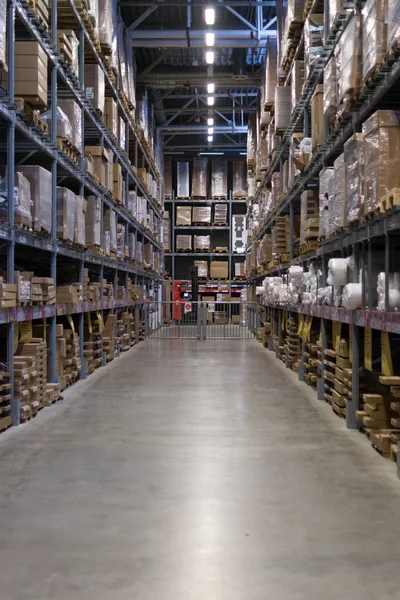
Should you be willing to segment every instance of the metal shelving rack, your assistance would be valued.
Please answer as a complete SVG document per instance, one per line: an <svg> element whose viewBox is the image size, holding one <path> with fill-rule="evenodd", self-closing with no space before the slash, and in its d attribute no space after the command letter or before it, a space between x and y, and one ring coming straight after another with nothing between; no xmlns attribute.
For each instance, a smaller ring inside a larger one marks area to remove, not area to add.
<svg viewBox="0 0 400 600"><path fill-rule="evenodd" d="M147 289L152 285L158 294L161 277L134 264L111 259L59 241L56 236L56 189L58 184L79 190L80 195L93 194L101 198L102 206L112 208L116 213L118 222L125 225L126 244L130 232L134 232L136 241L149 241L162 257L160 242L84 170L83 155L78 166L57 145L56 126L49 137L40 128L26 122L22 113L15 107L15 75L14 56L16 39L38 41L49 59L49 100L52 122L56 122L58 98L74 100L81 107L82 131L86 139L113 150L114 162L120 163L125 183L125 191L134 190L148 201L148 205L153 209L157 232L161 231L162 213L161 198L152 198L137 173L138 167L146 167L161 184L161 179L149 150L141 140L140 133L130 115L114 81L107 68L93 38L85 25L83 14L73 0L69 0L69 28L74 30L79 40L79 78L75 75L57 49L58 0L51 0L51 21L48 32L42 25L26 0L7 0L7 15L8 90L0 99L0 125L4 134L0 142L0 151L7 155L7 184L8 222L0 224L0 237L7 250L7 281L14 284L15 250L23 248L43 252L48 259L50 276L57 282L57 257L68 257L78 267L80 280L83 285L85 266L96 266L99 271L101 302L67 305L31 306L0 310L0 323L7 327L7 366L12 390L14 381L13 357L14 353L14 324L20 321L47 318L49 322L50 333L48 381L56 383L56 318L61 314L78 314L81 358L83 359L84 313L92 311L114 309L132 305L102 298L102 284L105 268L114 283L115 293L119 274L124 277L127 292L129 279ZM32 158L52 172L52 202L51 236L44 237L14 225L14 173L18 165ZM125 121L126 146L122 149L84 94L84 66L86 60L99 65L105 74L106 95L113 97L117 104L119 116ZM14 426L19 424L20 414L19 402L13 395L11 403ZM16 152L25 156L16 162ZM84 366L79 377L86 378Z"/></svg>
<svg viewBox="0 0 400 600"><path fill-rule="evenodd" d="M294 213L299 211L300 194L314 183L319 171L324 167L332 165L335 159L343 150L344 143L355 133L359 131L363 121L379 108L381 100L385 108L394 107L399 92L400 70L400 46L396 45L388 58L376 71L348 111L343 114L335 128L329 134L326 119L324 126L324 144L315 150L310 161L281 201L274 209L255 234L252 240L258 240L271 229L277 215L290 214L290 261L248 278L249 283L254 284L268 275L285 273L290 265L307 265L311 261L320 260L324 281L326 281L328 259L335 256L354 256L356 266L353 272L353 281L357 283L360 266L364 277L362 307L359 311L331 306L270 304L268 308L272 311L272 323L277 316L279 345L281 340L281 322L283 311L294 314L308 315L321 319L321 349L323 357L327 344L327 330L329 320L348 324L352 341L352 401L347 403L346 418L347 427L354 429L361 426L356 417L358 408L360 363L359 343L361 328L368 328L400 334L400 313L389 311L388 300L389 273L393 271L395 258L394 247L399 238L400 212L394 209L362 222L323 241L319 248L306 254L294 257L293 233ZM336 18L329 33L327 19L325 19L325 49L310 78L304 86L301 99L293 111L290 123L282 139L281 145L273 159L258 190L254 202L258 200L262 190L270 181L273 173L278 170L282 173L284 159L287 155L290 135L303 124L304 135L309 136L309 114L311 97L322 76L324 67L348 21L351 11L342 11ZM384 249L386 284L386 311L379 311L368 305L367 298L371 298L373 249L378 244ZM319 399L324 400L324 365L322 361L322 374L317 386ZM353 9L359 11L362 3L355 1ZM328 15L328 1L324 0L324 14ZM303 342L301 367L305 362L305 351ZM304 370L299 368L300 380Z"/></svg>
<svg viewBox="0 0 400 600"><path fill-rule="evenodd" d="M165 199L166 210L171 209L171 236L172 252L163 254L171 259L172 281L175 281L176 259L184 257L192 257L201 259L201 257L215 259L219 258L228 260L229 278L229 293L232 289L232 272L233 260L237 258L241 258L245 261L245 254L236 253L232 252L232 209L233 205L242 206L245 212L246 203L246 199L233 199L230 192L226 200L218 199L211 199L197 200L199 199L177 200L174 195L171 199ZM203 233L221 231L228 232L228 252L223 253L217 252L177 252L175 249L175 232L183 233L185 231L198 231ZM182 206L186 205L191 206L212 206L220 203L228 205L228 214L227 212L228 226L222 226L204 225L178 226L175 224L176 212L176 205Z"/></svg>

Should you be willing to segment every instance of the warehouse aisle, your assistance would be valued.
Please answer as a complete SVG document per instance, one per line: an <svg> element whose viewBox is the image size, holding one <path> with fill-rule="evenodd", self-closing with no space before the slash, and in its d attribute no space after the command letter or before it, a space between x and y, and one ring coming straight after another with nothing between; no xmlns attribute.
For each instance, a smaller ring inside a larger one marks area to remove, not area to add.
<svg viewBox="0 0 400 600"><path fill-rule="evenodd" d="M397 518L400 490L392 465L375 454L359 434L347 432L325 403L318 403L314 394L256 342L169 341L146 342L68 392L64 401L29 424L0 436L1 598L13 600L261 600L337 600L338 590L343 600L387 599L396 597L400 588L399 551L400 524Z"/></svg>

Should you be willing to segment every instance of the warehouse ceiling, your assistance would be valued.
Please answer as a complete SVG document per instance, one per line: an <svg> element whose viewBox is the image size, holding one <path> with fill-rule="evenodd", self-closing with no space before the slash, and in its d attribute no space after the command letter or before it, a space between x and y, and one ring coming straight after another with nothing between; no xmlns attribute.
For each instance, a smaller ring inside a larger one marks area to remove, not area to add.
<svg viewBox="0 0 400 600"><path fill-rule="evenodd" d="M267 38L276 35L276 22L275 1L257 0L216 0L209 2L198 0L121 0L121 12L131 33L137 68L137 87L147 88L155 108L156 124L164 138L165 152L174 153L222 152L234 154L246 151L248 114L255 113L261 77L261 67L266 51ZM205 9L211 7L215 10L215 24L207 25L205 21ZM215 32L215 41L213 47L206 47L205 32ZM212 143L208 141L208 121L210 117L214 119L212 137ZM206 51L214 51L214 64L206 64ZM214 93L208 93L207 83L215 83ZM214 96L214 106L208 106L208 96Z"/></svg>

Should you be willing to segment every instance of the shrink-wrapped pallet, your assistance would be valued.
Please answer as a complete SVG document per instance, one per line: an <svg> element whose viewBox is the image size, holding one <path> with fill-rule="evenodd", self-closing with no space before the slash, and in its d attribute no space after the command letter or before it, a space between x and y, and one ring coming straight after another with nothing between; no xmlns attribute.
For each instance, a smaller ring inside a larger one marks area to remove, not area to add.
<svg viewBox="0 0 400 600"><path fill-rule="evenodd" d="M227 204L216 204L214 210L214 224L218 224L225 225L227 224Z"/></svg>
<svg viewBox="0 0 400 600"><path fill-rule="evenodd" d="M273 37L267 38L266 51L266 57L264 65L264 73L265 83L263 99L264 99L264 106L261 106L261 110L268 110L274 105L275 99L275 90L277 83L277 39Z"/></svg>
<svg viewBox="0 0 400 600"><path fill-rule="evenodd" d="M32 166L22 165L18 167L18 172L22 173L28 180L30 184L32 207L32 219L34 231L39 232L43 232L51 233L51 226L52 204L51 200L52 194L52 177L51 172L40 166Z"/></svg>
<svg viewBox="0 0 400 600"><path fill-rule="evenodd" d="M319 236L324 237L328 236L330 232L329 219L330 208L333 204L333 199L331 193L333 189L334 173L334 169L330 167L320 170L319 179Z"/></svg>
<svg viewBox="0 0 400 600"><path fill-rule="evenodd" d="M275 93L275 131L285 130L289 124L292 110L291 97L291 88L288 86L277 86Z"/></svg>
<svg viewBox="0 0 400 600"><path fill-rule="evenodd" d="M250 114L248 120L248 125L247 148L247 164L249 169L254 168L256 163L257 138L256 115Z"/></svg>
<svg viewBox="0 0 400 600"><path fill-rule="evenodd" d="M148 143L150 139L149 124L149 104L147 92L140 94L136 100L136 108L135 112L136 118L136 122L141 132L142 138Z"/></svg>
<svg viewBox="0 0 400 600"><path fill-rule="evenodd" d="M387 35L387 50L390 51L400 37L400 0L389 0L388 4L387 17L387 24L388 28Z"/></svg>
<svg viewBox="0 0 400 600"><path fill-rule="evenodd" d="M286 16L284 24L282 38L280 46L280 65L285 56L289 47L293 42L295 35L299 30L299 26L304 20L304 8L305 0L288 0L287 7Z"/></svg>
<svg viewBox="0 0 400 600"><path fill-rule="evenodd" d="M365 166L364 170L365 182L365 214L378 210L382 197L396 187L400 187L400 111L379 110L363 123L362 130L364 137L364 154Z"/></svg>
<svg viewBox="0 0 400 600"><path fill-rule="evenodd" d="M177 251L188 250L192 250L192 236L190 235L177 235L176 238L176 247Z"/></svg>
<svg viewBox="0 0 400 600"><path fill-rule="evenodd" d="M86 246L86 239L85 232L86 222L87 202L84 197L80 195L75 195L75 207L74 230L74 242L81 246Z"/></svg>
<svg viewBox="0 0 400 600"><path fill-rule="evenodd" d="M143 266L143 243L138 241L136 241L136 262L138 266Z"/></svg>
<svg viewBox="0 0 400 600"><path fill-rule="evenodd" d="M244 160L238 159L233 161L233 188L232 195L233 199L241 199L245 198L246 194L246 164Z"/></svg>
<svg viewBox="0 0 400 600"><path fill-rule="evenodd" d="M323 85L319 83L316 88L312 97L311 110L312 141L312 148L313 150L324 143L324 124L323 101Z"/></svg>
<svg viewBox="0 0 400 600"><path fill-rule="evenodd" d="M193 161L192 194L193 198L207 199L207 170L208 162L207 158L201 159L196 157Z"/></svg>
<svg viewBox="0 0 400 600"><path fill-rule="evenodd" d="M329 0L329 28L331 29L340 12L343 11L343 4L347 1L345 0Z"/></svg>
<svg viewBox="0 0 400 600"><path fill-rule="evenodd" d="M168 154L164 159L164 196L167 200L172 198L172 157Z"/></svg>
<svg viewBox="0 0 400 600"><path fill-rule="evenodd" d="M214 159L212 162L212 198L220 198L224 199L227 198L227 161L223 159Z"/></svg>
<svg viewBox="0 0 400 600"><path fill-rule="evenodd" d="M206 251L210 252L210 235L194 235L194 250Z"/></svg>
<svg viewBox="0 0 400 600"><path fill-rule="evenodd" d="M208 277L208 262L203 260L198 260L194 261L194 263L195 267L197 267L198 271L198 278L205 279L209 278Z"/></svg>
<svg viewBox="0 0 400 600"><path fill-rule="evenodd" d="M15 225L22 225L28 228L32 228L32 212L31 207L32 203L31 194L31 186L29 181L21 172L15 172L14 177L14 221ZM7 190L7 179L3 178L0 185L1 192L5 194L4 198L4 202L1 202L3 199L3 195L0 196L0 221L8 222L8 204L6 196Z"/></svg>
<svg viewBox="0 0 400 600"><path fill-rule="evenodd" d="M189 162L185 161L186 162L177 162L177 198L189 198L190 196L189 166Z"/></svg>
<svg viewBox="0 0 400 600"><path fill-rule="evenodd" d="M102 204L100 198L96 196L89 196L87 199L87 210L86 215L85 230L86 244L100 246L101 244L101 216Z"/></svg>
<svg viewBox="0 0 400 600"><path fill-rule="evenodd" d="M271 177L271 207L272 209L278 205L280 200L281 187L280 184L281 175L280 172L274 172Z"/></svg>
<svg viewBox="0 0 400 600"><path fill-rule="evenodd" d="M400 310L400 273L389 273L388 298L388 310ZM377 308L382 311L386 309L386 297L385 272L378 273L377 282L377 295L378 297Z"/></svg>
<svg viewBox="0 0 400 600"><path fill-rule="evenodd" d="M5 69L6 65L6 32L7 4L7 0L0 0L0 67Z"/></svg>
<svg viewBox="0 0 400 600"><path fill-rule="evenodd" d="M347 171L344 158L344 154L342 154L334 161L334 190L333 231L336 231L348 225L347 200Z"/></svg>
<svg viewBox="0 0 400 600"><path fill-rule="evenodd" d="M75 205L76 197L74 193L67 188L61 187L57 187L57 236L60 240L74 242L75 214Z"/></svg>
<svg viewBox="0 0 400 600"><path fill-rule="evenodd" d="M247 201L250 202L254 200L256 192L256 186L255 177L253 176L248 175L247 180Z"/></svg>
<svg viewBox="0 0 400 600"><path fill-rule="evenodd" d="M336 60L334 56L332 56L325 65L323 88L323 105L324 115L328 117L329 121L333 120L336 114L338 103L337 75L336 70Z"/></svg>
<svg viewBox="0 0 400 600"><path fill-rule="evenodd" d="M127 71L127 87L128 91L127 94L128 100L132 105L134 109L136 106L136 96L135 73L135 69L132 50L130 34L126 28L124 28L124 40L126 57Z"/></svg>
<svg viewBox="0 0 400 600"><path fill-rule="evenodd" d="M212 207L209 206L205 207L193 207L193 223L198 224L207 225L211 224L211 208Z"/></svg>
<svg viewBox="0 0 400 600"><path fill-rule="evenodd" d="M347 182L347 214L349 223L356 222L363 216L364 206L364 141L362 133L356 133L344 144L344 154Z"/></svg>
<svg viewBox="0 0 400 600"><path fill-rule="evenodd" d="M110 251L116 254L117 248L117 222L116 215L115 211L111 209L107 209L104 214L103 227L104 231L109 231L110 237Z"/></svg>
<svg viewBox="0 0 400 600"><path fill-rule="evenodd" d="M387 52L387 29L386 16L389 0L367 0L362 10L362 27L363 49L363 79L366 80L375 69L377 65L381 64Z"/></svg>
<svg viewBox="0 0 400 600"><path fill-rule="evenodd" d="M171 251L171 224L169 214L170 213L166 211L164 214L163 224L162 235L163 250L167 251Z"/></svg>
<svg viewBox="0 0 400 600"><path fill-rule="evenodd" d="M81 112L82 110L78 103L73 100L65 100L57 99L57 108L62 110L67 117L71 125L71 141L73 146L81 153L83 149L82 140L82 129Z"/></svg>
<svg viewBox="0 0 400 600"><path fill-rule="evenodd" d="M305 79L308 79L314 67L323 55L324 42L323 44L324 22L324 14L310 14L305 21L304 28L304 43L305 47L304 51L305 63Z"/></svg>
<svg viewBox="0 0 400 600"><path fill-rule="evenodd" d="M267 170L269 165L268 144L267 137L261 137L260 142L260 171L265 171ZM235 199L235 196L232 197Z"/></svg>
<svg viewBox="0 0 400 600"><path fill-rule="evenodd" d="M308 164L311 151L311 138L304 138L303 133L293 133L290 139L289 154L289 162L288 185L289 189L293 185L294 181Z"/></svg>
<svg viewBox="0 0 400 600"><path fill-rule="evenodd" d="M98 29L99 37L101 45L105 47L108 55L111 51L112 41L112 1L108 0L99 0L99 6L98 4L99 14L99 18Z"/></svg>
<svg viewBox="0 0 400 600"><path fill-rule="evenodd" d="M292 97L291 101L292 109L293 110L300 99L304 82L305 71L304 60L296 60L293 64L292 74L291 89Z"/></svg>
<svg viewBox="0 0 400 600"><path fill-rule="evenodd" d="M186 226L191 225L192 221L192 208L190 207L182 206L178 206L176 210L176 225L179 226Z"/></svg>
<svg viewBox="0 0 400 600"><path fill-rule="evenodd" d="M339 104L347 103L353 99L357 94L360 88L362 80L362 40L361 15L353 15L339 40L335 50L338 88L338 100Z"/></svg>

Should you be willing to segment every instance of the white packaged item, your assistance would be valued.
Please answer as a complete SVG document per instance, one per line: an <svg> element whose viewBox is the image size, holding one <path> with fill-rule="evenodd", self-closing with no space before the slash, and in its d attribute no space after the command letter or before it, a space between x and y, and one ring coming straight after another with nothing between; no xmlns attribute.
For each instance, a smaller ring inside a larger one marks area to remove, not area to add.
<svg viewBox="0 0 400 600"><path fill-rule="evenodd" d="M350 283L345 285L343 289L342 300L342 306L349 309L354 310L361 308L362 304L362 283Z"/></svg>

